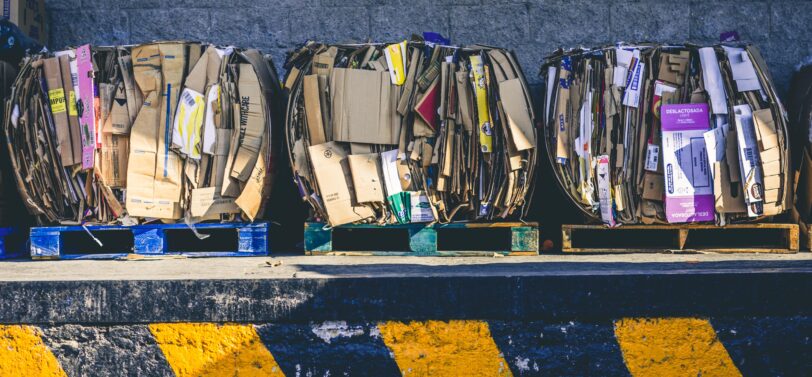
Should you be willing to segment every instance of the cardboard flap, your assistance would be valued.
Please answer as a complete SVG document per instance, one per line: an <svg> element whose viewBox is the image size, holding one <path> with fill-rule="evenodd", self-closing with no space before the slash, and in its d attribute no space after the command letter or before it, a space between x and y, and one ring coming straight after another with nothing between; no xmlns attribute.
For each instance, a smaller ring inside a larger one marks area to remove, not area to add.
<svg viewBox="0 0 812 377"><path fill-rule="evenodd" d="M392 126L392 112L396 111L390 97L392 86L388 73L367 70L336 68L333 73L330 86L333 98L332 105L333 140L337 141L361 143L391 145L399 144Z"/></svg>
<svg viewBox="0 0 812 377"><path fill-rule="evenodd" d="M664 198L664 179L663 175L658 174L649 172L644 173L644 178L643 199L658 201L662 202Z"/></svg>
<svg viewBox="0 0 812 377"><path fill-rule="evenodd" d="M191 190L191 198L189 206L191 216L196 217L207 217L215 215L240 213L240 209L235 203L234 198L224 198L220 196L215 187L206 187Z"/></svg>
<svg viewBox="0 0 812 377"><path fill-rule="evenodd" d="M419 100L415 106L415 113L421 117L426 124L434 130L439 129L439 122L437 110L439 105L440 85L438 85L440 80L435 80L429 87Z"/></svg>
<svg viewBox="0 0 812 377"><path fill-rule="evenodd" d="M335 62L335 59L338 51L337 47L331 47L324 52L323 52L316 55L313 60L312 71L314 74L321 75L331 76Z"/></svg>
<svg viewBox="0 0 812 377"><path fill-rule="evenodd" d="M775 123L770 109L762 109L753 112L753 117L755 124L756 135L759 141L761 151L762 150L767 150L778 146L778 138Z"/></svg>
<svg viewBox="0 0 812 377"><path fill-rule="evenodd" d="M70 166L81 162L81 145L73 146L73 140L68 115L67 98L63 86L61 68L59 58L52 58L43 59L43 68L45 79L50 110L56 131L58 149L60 153L61 161L63 166Z"/></svg>
<svg viewBox="0 0 812 377"><path fill-rule="evenodd" d="M320 101L318 75L308 75L304 77L302 84L308 133L310 138L310 144L314 145L326 142L325 134Z"/></svg>
<svg viewBox="0 0 812 377"><path fill-rule="evenodd" d="M530 149L535 147L536 143L534 126L530 117L530 113L528 109L520 79L512 79L499 83L499 93L501 98L501 102L506 116L511 138L516 149L520 151Z"/></svg>
<svg viewBox="0 0 812 377"><path fill-rule="evenodd" d="M336 226L375 217L374 211L370 207L363 205L358 205L352 196L352 178L345 148L335 141L311 146L308 149L322 200L330 225Z"/></svg>
<svg viewBox="0 0 812 377"><path fill-rule="evenodd" d="M379 169L379 156L376 152L371 154L351 155L348 158L357 201L361 203L370 202L384 202L384 196Z"/></svg>
<svg viewBox="0 0 812 377"><path fill-rule="evenodd" d="M207 85L207 75L209 59L205 58L201 59L198 59L196 63L189 73L184 83L185 88L193 90L198 93L204 93Z"/></svg>
<svg viewBox="0 0 812 377"><path fill-rule="evenodd" d="M471 133L474 129L474 107L470 87L468 81L468 72L466 71L456 72L456 85L458 97L459 115L458 119L461 119L461 122L464 126L465 130Z"/></svg>
<svg viewBox="0 0 812 377"><path fill-rule="evenodd" d="M247 180L259 156L260 147L267 127L263 97L258 78L251 64L241 64L238 88L240 96L239 113L239 144L231 172L231 177L243 182Z"/></svg>

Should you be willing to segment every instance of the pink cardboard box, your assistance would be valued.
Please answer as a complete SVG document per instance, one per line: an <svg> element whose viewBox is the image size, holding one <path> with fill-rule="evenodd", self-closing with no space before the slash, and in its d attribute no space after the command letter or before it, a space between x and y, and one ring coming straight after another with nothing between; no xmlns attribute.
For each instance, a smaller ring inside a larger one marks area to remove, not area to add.
<svg viewBox="0 0 812 377"><path fill-rule="evenodd" d="M678 105L663 105L661 109L661 119L663 139L663 156L665 184L665 207L667 220L671 223L714 221L714 203L713 184L703 134L709 130L709 114L707 104L680 104Z"/></svg>

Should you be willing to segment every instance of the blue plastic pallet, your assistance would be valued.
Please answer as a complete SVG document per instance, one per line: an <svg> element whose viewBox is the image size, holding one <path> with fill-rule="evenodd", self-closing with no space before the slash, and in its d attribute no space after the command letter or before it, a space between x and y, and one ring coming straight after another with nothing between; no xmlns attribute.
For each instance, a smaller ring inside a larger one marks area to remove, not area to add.
<svg viewBox="0 0 812 377"><path fill-rule="evenodd" d="M0 260L12 259L17 258L24 257L25 255L24 247L25 243L23 230L15 227L4 227L0 229Z"/></svg>
<svg viewBox="0 0 812 377"><path fill-rule="evenodd" d="M30 231L30 254L33 259L111 259L124 258L132 254L144 256L179 255L191 257L226 257L249 256L267 256L269 248L269 225L266 221L258 223L202 223L194 225L198 232L204 234L220 230L236 230L234 235L213 234L203 242L219 242L225 237L236 237L236 248L232 250L204 251L182 251L168 250L173 237L181 237L177 234L169 231L185 231L187 239L191 231L186 224L148 224L132 226L107 225L77 226L33 227ZM105 233L115 236L103 241L112 245L132 242L132 249L109 253L90 253L65 251L65 236L89 244L88 249L95 248L95 242L88 232L100 239L104 237ZM81 233L85 235L86 239L82 239Z"/></svg>

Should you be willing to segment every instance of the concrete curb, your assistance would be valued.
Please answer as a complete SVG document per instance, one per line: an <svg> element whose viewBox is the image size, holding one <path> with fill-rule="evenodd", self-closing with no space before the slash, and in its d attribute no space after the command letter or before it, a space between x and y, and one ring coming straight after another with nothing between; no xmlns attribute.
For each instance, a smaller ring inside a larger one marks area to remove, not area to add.
<svg viewBox="0 0 812 377"><path fill-rule="evenodd" d="M306 376L368 375L381 376L410 375L520 376L543 375L659 376L664 375L809 375L812 371L812 261L775 262L664 263L491 263L479 265L358 264L354 265L285 264L286 268L260 270L256 262L231 262L212 259L211 263L239 271L268 272L271 277L234 279L80 280L0 281L0 359L0 376L130 376L269 375ZM149 264L104 264L35 264L44 268L70 269L74 266L109 266L136 271Z"/></svg>
<svg viewBox="0 0 812 377"><path fill-rule="evenodd" d="M90 326L76 325L40 326L12 325L0 326L0 375L76 376L139 375L161 376L236 375L320 376L327 375L366 375L385 376L408 375L481 375L485 376L578 375L624 376L663 375L802 375L812 370L812 322L808 317L732 318L628 318L598 322L492 321L396 321L349 323L341 321L306 324L258 324L158 323L146 325Z"/></svg>

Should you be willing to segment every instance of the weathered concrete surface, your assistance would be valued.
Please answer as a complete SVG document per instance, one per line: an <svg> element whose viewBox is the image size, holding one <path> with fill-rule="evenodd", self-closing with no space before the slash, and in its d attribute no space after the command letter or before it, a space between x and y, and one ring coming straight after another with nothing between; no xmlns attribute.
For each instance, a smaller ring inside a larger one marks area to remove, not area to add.
<svg viewBox="0 0 812 377"><path fill-rule="evenodd" d="M280 68L284 58L284 52L310 38L331 42L371 39L385 41L406 38L411 32L436 31L448 36L457 44L488 43L516 50L522 67L532 83L538 83L537 73L544 56L561 46L596 45L621 41L649 41L713 43L723 31L737 30L744 40L756 42L762 49L782 93L786 91L793 67L812 54L812 36L809 26L812 21L812 2L802 0L714 1L681 1L651 0L647 1L487 0L402 1L398 0L301 0L174 1L166 0L46 0L46 7L51 11L51 48L80 43L107 44L141 43L152 40L183 38L256 47L272 54Z"/></svg>
<svg viewBox="0 0 812 377"><path fill-rule="evenodd" d="M68 325L46 326L0 326L0 372L4 376L18 375L65 376L211 376L234 375L291 376L559 376L567 375L590 376L741 376L802 376L812 370L812 316L758 318L734 317L623 318L594 321L441 321L321 322L306 324L256 324L158 323L147 326L131 325L101 326Z"/></svg>
<svg viewBox="0 0 812 377"><path fill-rule="evenodd" d="M625 274L638 274L654 271L677 273L703 272L708 273L753 269L790 272L807 269L812 261L812 253L791 254L639 254L617 255L545 255L533 257L404 257L324 256L276 256L265 258L161 258L132 261L79 260L63 261L17 261L0 263L0 282L44 281L171 280L247 279L287 279L324 278L438 276L502 276Z"/></svg>
<svg viewBox="0 0 812 377"><path fill-rule="evenodd" d="M808 294L812 289L812 261L807 254L772 256L661 255L629 258L648 262L621 262L618 256L603 256L581 259L566 257L445 259L324 257L320 258L295 257L141 261L135 262L101 261L0 263L0 323L43 324L80 323L108 324L188 321L201 322L299 322L342 320L482 319L515 320L673 316L797 315L812 311Z"/></svg>
<svg viewBox="0 0 812 377"><path fill-rule="evenodd" d="M164 356L146 325L85 326L81 325L63 325L61 326L46 326L40 327L43 341L57 358L62 369L70 376L114 376L129 375L172 376L173 374Z"/></svg>
<svg viewBox="0 0 812 377"><path fill-rule="evenodd" d="M0 375L85 376L159 376L242 375L333 376L459 375L472 376L598 375L603 376L676 375L808 375L812 368L812 255L659 255L509 258L406 258L296 257L127 261L0 262L0 266Z"/></svg>

